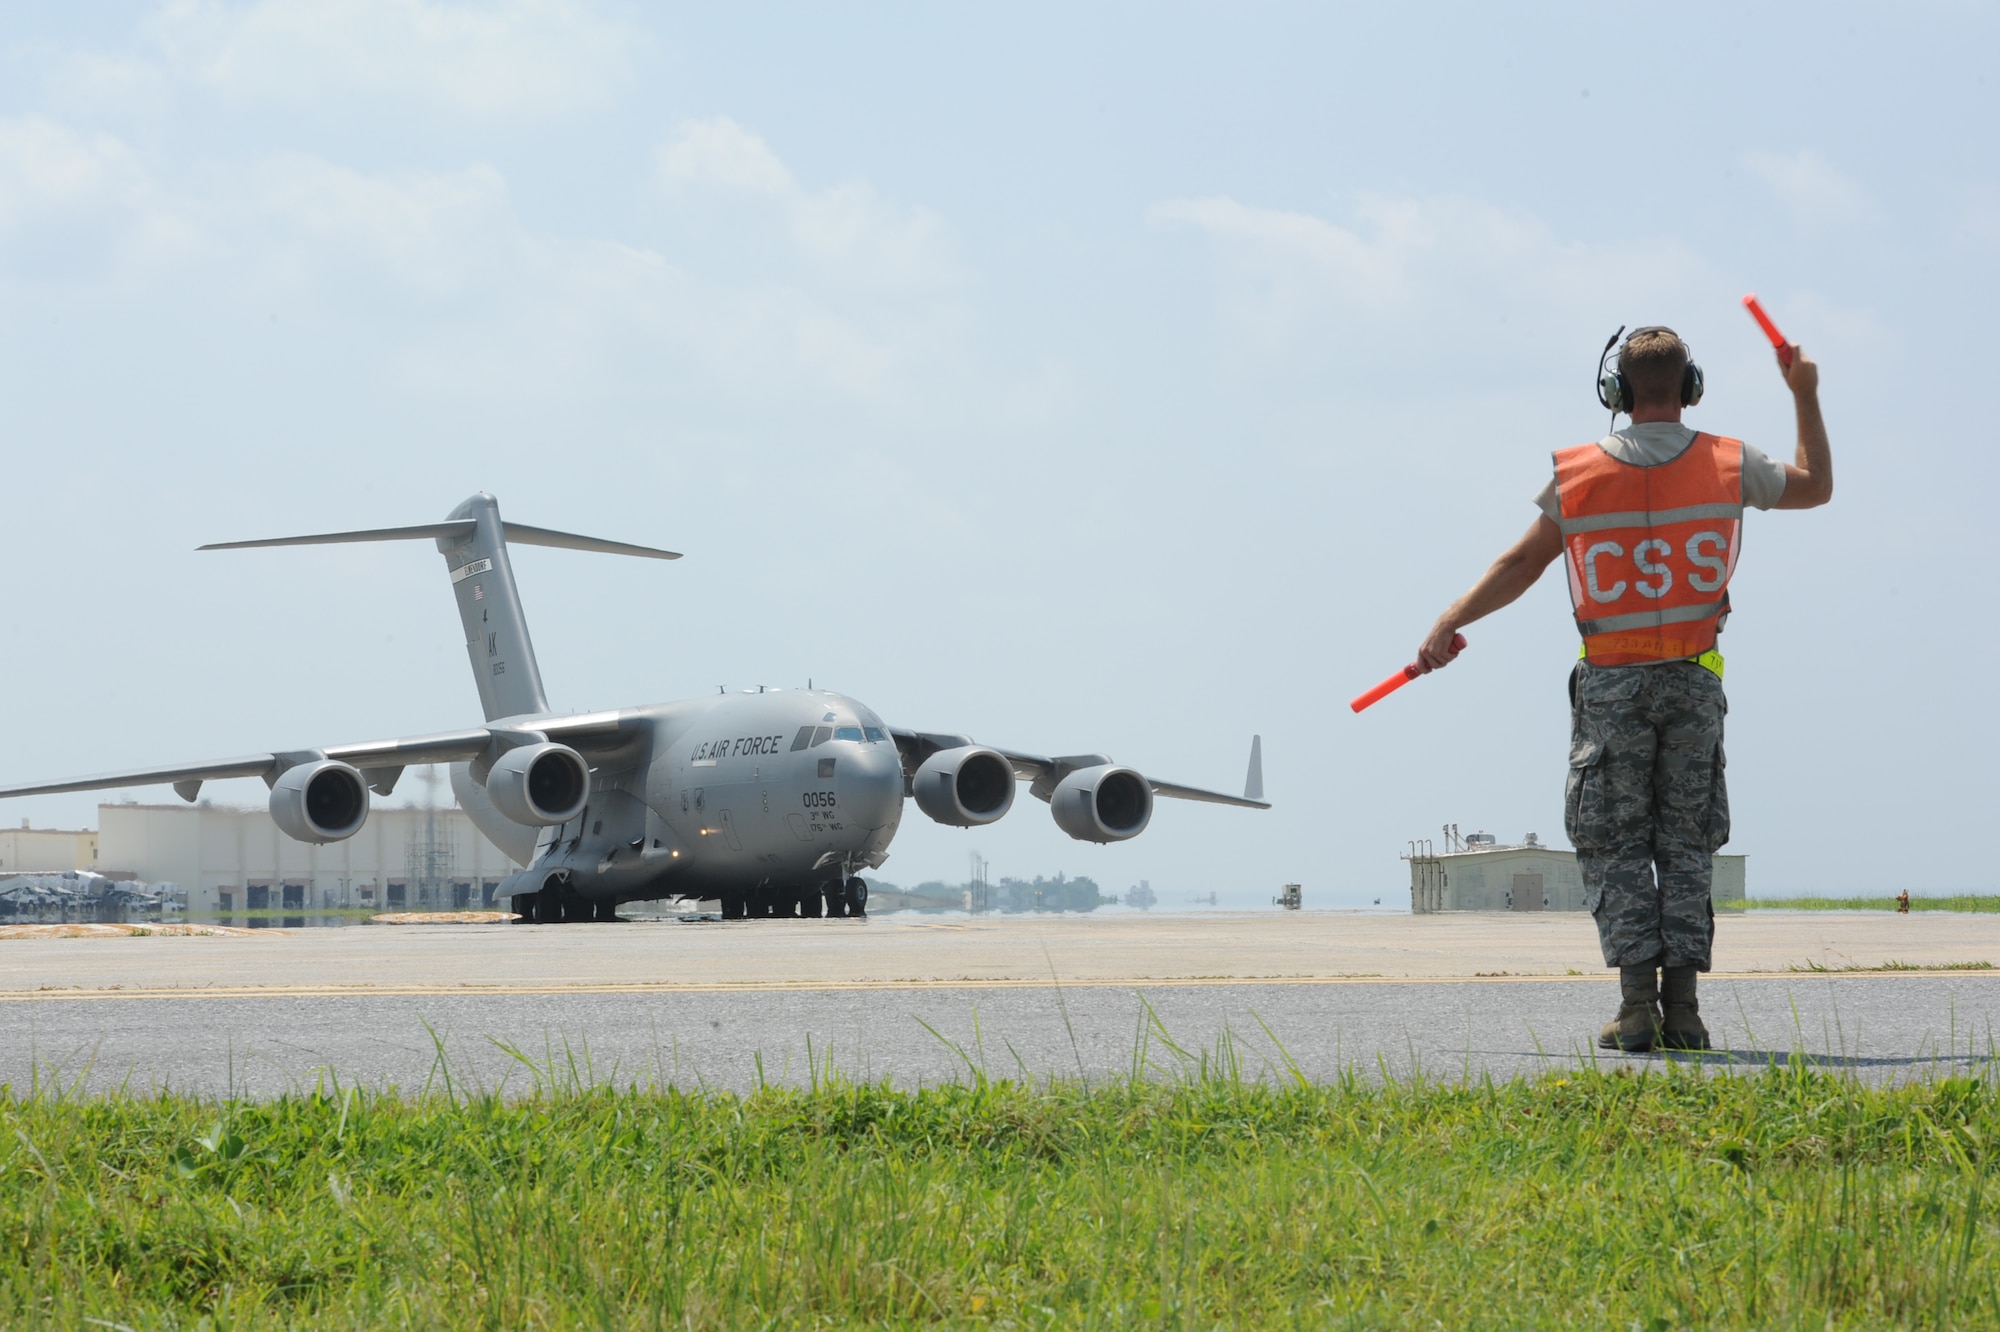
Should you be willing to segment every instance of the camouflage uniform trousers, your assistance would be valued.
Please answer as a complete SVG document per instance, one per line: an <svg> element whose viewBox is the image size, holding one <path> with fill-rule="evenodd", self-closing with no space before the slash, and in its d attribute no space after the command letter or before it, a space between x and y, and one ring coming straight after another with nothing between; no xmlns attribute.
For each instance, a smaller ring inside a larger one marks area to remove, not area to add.
<svg viewBox="0 0 2000 1332"><path fill-rule="evenodd" d="M1710 970L1714 926L1711 899L1712 853L1729 839L1723 734L1727 705L1719 677L1696 663L1603 667L1579 663L1572 678L1572 744L1565 805L1566 831L1577 852L1587 907L1597 922L1605 964L1614 967L1659 963Z"/></svg>

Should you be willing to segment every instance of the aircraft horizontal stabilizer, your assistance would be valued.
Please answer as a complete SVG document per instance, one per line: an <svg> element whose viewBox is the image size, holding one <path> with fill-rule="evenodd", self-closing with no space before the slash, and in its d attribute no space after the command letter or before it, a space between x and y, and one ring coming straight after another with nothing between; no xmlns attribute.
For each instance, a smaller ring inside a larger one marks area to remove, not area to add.
<svg viewBox="0 0 2000 1332"><path fill-rule="evenodd" d="M289 537L204 544L196 549L204 551L425 539L464 538L471 536L476 528L475 519L452 520L420 525Z"/></svg>
<svg viewBox="0 0 2000 1332"><path fill-rule="evenodd" d="M478 527L475 519L456 519L420 525L206 544L197 548L202 551L431 539L469 539ZM502 526L507 543L668 560L683 558L678 552L557 531L504 520Z"/></svg>
<svg viewBox="0 0 2000 1332"><path fill-rule="evenodd" d="M511 544L533 545L609 554L668 560L682 559L681 553L633 544L556 531L503 520L502 524L506 539Z"/></svg>

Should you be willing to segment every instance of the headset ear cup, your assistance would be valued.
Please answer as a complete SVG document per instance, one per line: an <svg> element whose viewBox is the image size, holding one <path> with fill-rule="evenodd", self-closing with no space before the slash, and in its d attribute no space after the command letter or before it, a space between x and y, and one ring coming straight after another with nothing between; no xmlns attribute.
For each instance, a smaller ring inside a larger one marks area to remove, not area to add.
<svg viewBox="0 0 2000 1332"><path fill-rule="evenodd" d="M1628 382L1622 371L1613 370L1606 373L1600 382L1600 395L1603 405L1615 414L1630 410L1631 396Z"/></svg>
<svg viewBox="0 0 2000 1332"><path fill-rule="evenodd" d="M1704 377L1699 365L1690 360L1684 370L1680 397L1683 406L1690 407L1697 405L1702 399L1705 387Z"/></svg>

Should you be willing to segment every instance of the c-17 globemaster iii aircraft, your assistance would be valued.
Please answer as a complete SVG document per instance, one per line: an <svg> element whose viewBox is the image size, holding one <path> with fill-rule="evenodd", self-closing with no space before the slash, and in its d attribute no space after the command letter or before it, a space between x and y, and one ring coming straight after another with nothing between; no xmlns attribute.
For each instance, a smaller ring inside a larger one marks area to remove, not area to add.
<svg viewBox="0 0 2000 1332"><path fill-rule="evenodd" d="M267 782L273 820L292 839L320 845L354 836L367 820L370 791L387 796L408 765L448 763L456 799L483 833L524 868L495 890L525 922L611 920L621 902L668 898L719 899L725 917L864 913L867 887L856 871L883 863L908 796L936 822L962 827L987 825L1007 814L1022 779L1072 838L1101 843L1123 841L1147 828L1156 795L1263 809L1260 741L1254 739L1245 794L1242 798L1150 779L1097 753L1047 757L977 744L967 736L893 728L860 702L826 690L762 690L582 715L556 715L548 706L511 569L509 542L672 560L679 554L503 521L493 496L480 492L437 524L205 545L203 550L433 538L447 564L487 725L434 735L273 753L0 789L5 798L169 782L190 803L206 781L255 776Z"/></svg>

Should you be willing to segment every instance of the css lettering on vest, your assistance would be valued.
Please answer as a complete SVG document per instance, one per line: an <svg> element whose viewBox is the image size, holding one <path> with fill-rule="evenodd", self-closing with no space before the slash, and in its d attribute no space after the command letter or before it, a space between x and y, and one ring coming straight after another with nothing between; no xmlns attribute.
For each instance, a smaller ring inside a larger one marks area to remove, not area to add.
<svg viewBox="0 0 2000 1332"><path fill-rule="evenodd" d="M1729 608L1727 587L1739 555L1743 504L1742 441L1699 432L1685 450L1665 464L1641 466L1617 460L1593 442L1554 454L1561 528L1572 601L1587 660L1605 666L1693 658L1714 648L1721 618Z"/></svg>

